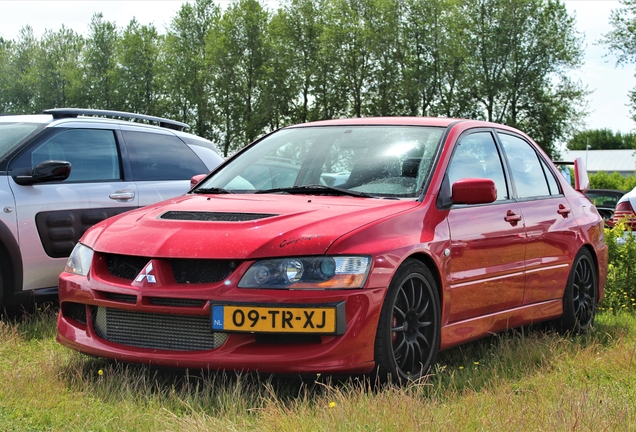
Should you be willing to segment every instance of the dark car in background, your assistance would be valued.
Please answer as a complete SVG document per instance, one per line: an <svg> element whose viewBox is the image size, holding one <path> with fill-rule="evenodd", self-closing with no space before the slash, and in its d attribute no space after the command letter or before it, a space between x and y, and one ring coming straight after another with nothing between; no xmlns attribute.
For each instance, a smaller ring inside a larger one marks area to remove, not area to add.
<svg viewBox="0 0 636 432"><path fill-rule="evenodd" d="M48 297L56 295L59 275L64 268L67 258L78 240L89 227L111 216L185 193L189 190L191 176L210 172L223 160L213 142L182 131L189 125L168 119L125 112L66 108L46 110L42 115L0 115L0 308L16 303L22 303L34 293Z"/></svg>
<svg viewBox="0 0 636 432"><path fill-rule="evenodd" d="M605 222L611 224L615 209L619 201L626 192L621 190L603 189L590 189L585 194L596 207Z"/></svg>

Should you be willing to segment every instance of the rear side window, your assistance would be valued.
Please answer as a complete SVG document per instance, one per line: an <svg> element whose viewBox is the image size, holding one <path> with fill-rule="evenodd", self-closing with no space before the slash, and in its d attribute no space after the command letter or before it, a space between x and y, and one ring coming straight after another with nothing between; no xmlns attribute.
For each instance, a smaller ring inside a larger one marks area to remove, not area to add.
<svg viewBox="0 0 636 432"><path fill-rule="evenodd" d="M546 174L536 152L529 143L515 136L500 133L499 136L510 165L511 175L513 181L519 198L527 198L545 196L551 195Z"/></svg>
<svg viewBox="0 0 636 432"><path fill-rule="evenodd" d="M544 170L548 183L551 195L559 195L561 192L556 178L543 159L540 158L541 164Z"/></svg>
<svg viewBox="0 0 636 432"><path fill-rule="evenodd" d="M207 173L209 171L205 165L188 146L177 137L169 135L130 131L122 131L128 151L133 178L136 181L179 180L188 180L194 175Z"/></svg>
<svg viewBox="0 0 636 432"><path fill-rule="evenodd" d="M61 132L47 140L31 153L31 168L44 161L51 160L67 161L71 163L71 174L65 182L75 182L117 180L121 179L120 172L119 155L113 131L98 129L70 129Z"/></svg>

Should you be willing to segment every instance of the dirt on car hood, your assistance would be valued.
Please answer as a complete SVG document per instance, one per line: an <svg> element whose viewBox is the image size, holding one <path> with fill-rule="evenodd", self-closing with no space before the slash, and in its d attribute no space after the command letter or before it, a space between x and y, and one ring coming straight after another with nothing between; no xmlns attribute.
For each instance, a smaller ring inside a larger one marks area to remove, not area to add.
<svg viewBox="0 0 636 432"><path fill-rule="evenodd" d="M163 257L232 259L237 258L247 259L279 256L324 254L336 239L356 229L396 213L402 212L421 204L414 200L401 200L347 197L339 196L272 195L188 195L120 215L97 224L85 234L81 242L101 252L152 257Z"/></svg>

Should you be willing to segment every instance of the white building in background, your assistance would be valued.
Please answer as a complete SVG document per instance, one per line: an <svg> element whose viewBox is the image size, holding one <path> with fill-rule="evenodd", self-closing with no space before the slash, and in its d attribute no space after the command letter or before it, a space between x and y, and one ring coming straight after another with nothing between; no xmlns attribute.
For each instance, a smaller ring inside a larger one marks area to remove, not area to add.
<svg viewBox="0 0 636 432"><path fill-rule="evenodd" d="M634 175L636 170L636 150L566 150L561 153L561 160L565 162L573 162L575 158L580 157L585 163L588 173L596 173L600 171L604 171L610 174L614 172L619 172L622 176Z"/></svg>

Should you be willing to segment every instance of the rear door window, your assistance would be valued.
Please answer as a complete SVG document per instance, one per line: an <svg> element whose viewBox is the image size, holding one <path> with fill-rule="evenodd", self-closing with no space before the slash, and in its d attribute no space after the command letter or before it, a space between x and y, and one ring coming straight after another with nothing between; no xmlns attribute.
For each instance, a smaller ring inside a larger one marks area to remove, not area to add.
<svg viewBox="0 0 636 432"><path fill-rule="evenodd" d="M182 180L189 180L192 176L209 172L208 168L185 143L175 136L165 134L130 131L122 131L128 152L133 179L137 181Z"/></svg>
<svg viewBox="0 0 636 432"><path fill-rule="evenodd" d="M531 198L551 195L551 189L548 184L548 179L538 155L528 142L518 137L503 133L498 134L510 165L511 175L517 194L517 198ZM552 188L556 188L558 193L558 189L556 186L554 177L550 172L551 178Z"/></svg>

